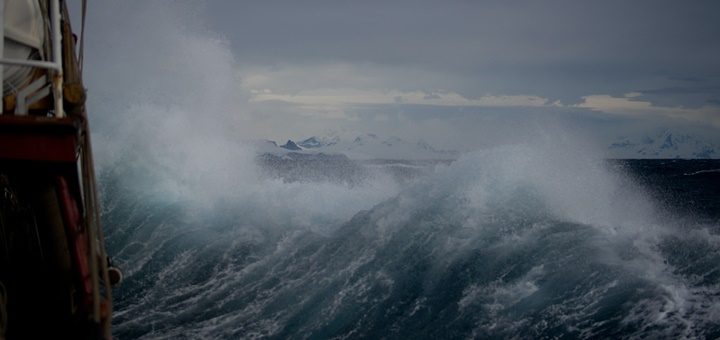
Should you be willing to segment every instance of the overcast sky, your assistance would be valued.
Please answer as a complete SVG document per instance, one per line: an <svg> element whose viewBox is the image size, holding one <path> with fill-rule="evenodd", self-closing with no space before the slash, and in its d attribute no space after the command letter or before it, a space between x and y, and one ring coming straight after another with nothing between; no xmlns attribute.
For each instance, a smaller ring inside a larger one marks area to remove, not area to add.
<svg viewBox="0 0 720 340"><path fill-rule="evenodd" d="M335 131L369 132L428 140L443 147L480 146L530 133L539 126L558 126L609 141L620 135L639 135L670 127L720 137L720 1L574 1L407 1L114 1L106 0L90 2L86 58L90 106L101 129L110 129L129 111L128 106L161 107L172 115L176 106L191 114L225 122L221 125L249 138L298 138Z"/></svg>

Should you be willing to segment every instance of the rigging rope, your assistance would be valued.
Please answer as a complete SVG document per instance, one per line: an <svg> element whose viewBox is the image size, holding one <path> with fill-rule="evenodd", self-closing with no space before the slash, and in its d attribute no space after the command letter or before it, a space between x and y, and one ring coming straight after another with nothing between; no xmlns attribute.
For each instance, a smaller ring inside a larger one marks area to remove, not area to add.
<svg viewBox="0 0 720 340"><path fill-rule="evenodd" d="M78 58L79 70L81 76L82 76L84 56L84 38L86 18L87 6L87 0L82 0L81 21L81 27L79 47L79 54Z"/></svg>

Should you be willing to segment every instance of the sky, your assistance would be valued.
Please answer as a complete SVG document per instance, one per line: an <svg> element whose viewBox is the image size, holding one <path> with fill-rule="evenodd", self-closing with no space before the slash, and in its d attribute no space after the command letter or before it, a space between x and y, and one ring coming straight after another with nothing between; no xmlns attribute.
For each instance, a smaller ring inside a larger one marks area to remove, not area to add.
<svg viewBox="0 0 720 340"><path fill-rule="evenodd" d="M642 136L670 128L718 141L720 129L720 1L591 1L431 1L419 0L379 1L233 1L120 1L100 0L89 3L85 58L91 120L102 134L134 129L133 124L153 124L153 119L177 119L179 127L212 133L216 130L245 139L299 139L315 135L369 133L427 141L440 148L457 149L478 148L531 139L535 135L569 131L605 145L622 136Z"/></svg>

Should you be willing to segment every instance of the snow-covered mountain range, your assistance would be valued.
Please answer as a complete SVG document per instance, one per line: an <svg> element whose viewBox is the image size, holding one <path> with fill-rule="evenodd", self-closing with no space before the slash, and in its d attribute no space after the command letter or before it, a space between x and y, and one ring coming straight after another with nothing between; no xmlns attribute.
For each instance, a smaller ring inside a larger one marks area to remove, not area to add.
<svg viewBox="0 0 720 340"><path fill-rule="evenodd" d="M720 158L720 146L705 138L680 131L676 131L665 129L658 133L645 135L640 137L621 137L607 147L611 158L638 158L642 159L671 158L691 159L700 158L704 159L711 158Z"/></svg>
<svg viewBox="0 0 720 340"><path fill-rule="evenodd" d="M267 140L254 142L259 153L269 153L280 155L291 152L307 154L342 154L353 160L371 160L375 159L398 160L456 160L460 155L459 151L438 149L421 139L414 141L393 136L383 137L373 133L358 134L315 136L293 140L288 140L283 144ZM633 159L715 159L720 158L720 136L703 135L675 129L663 129L656 132L643 135L622 136L607 144L607 158Z"/></svg>
<svg viewBox="0 0 720 340"><path fill-rule="evenodd" d="M248 141L257 154L256 161L268 176L282 179L287 182L329 182L346 184L351 186L358 185L369 179L381 177L394 179L394 183L402 184L429 172L439 164L448 164L460 156L457 152L436 149L425 141L409 142L401 138L395 137L382 138L375 134L367 133L342 137L335 135L321 137L315 136L299 139L299 141L288 140L283 144L270 140L260 140Z"/></svg>
<svg viewBox="0 0 720 340"><path fill-rule="evenodd" d="M342 137L335 135L321 137L315 136L303 138L298 141L289 140L282 145L271 141L267 141L268 145L273 145L286 150L297 152L335 154L343 154L352 159L362 160L373 159L395 159L434 160L455 159L458 155L457 151L437 149L421 139L414 142L397 137L381 137L373 132Z"/></svg>

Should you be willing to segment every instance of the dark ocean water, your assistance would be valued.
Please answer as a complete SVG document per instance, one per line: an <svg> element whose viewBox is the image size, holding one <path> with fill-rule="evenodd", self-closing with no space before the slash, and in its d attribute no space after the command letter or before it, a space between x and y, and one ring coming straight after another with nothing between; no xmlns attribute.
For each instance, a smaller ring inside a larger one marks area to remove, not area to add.
<svg viewBox="0 0 720 340"><path fill-rule="evenodd" d="M720 218L720 160L708 159L700 159L696 160L617 160L612 162L618 167L628 172L637 182L651 191L653 199L662 204L665 208L680 214L693 217L697 219L704 219L717 225Z"/></svg>
<svg viewBox="0 0 720 340"><path fill-rule="evenodd" d="M250 167L236 177L222 177L220 187L201 181L166 179L168 172L127 161L100 171L105 211L103 216L109 250L127 276L122 286L115 291L114 335L119 339L152 338L182 339L209 338L375 339L560 338L720 338L720 160L694 160L590 161L536 153L532 148L513 147L467 154L451 164L392 163L389 176L380 162L363 171L363 180L322 181L322 170L313 165L312 178L305 181L295 167L292 181L265 175L266 170ZM412 179L398 180L404 169L411 169Z"/></svg>

